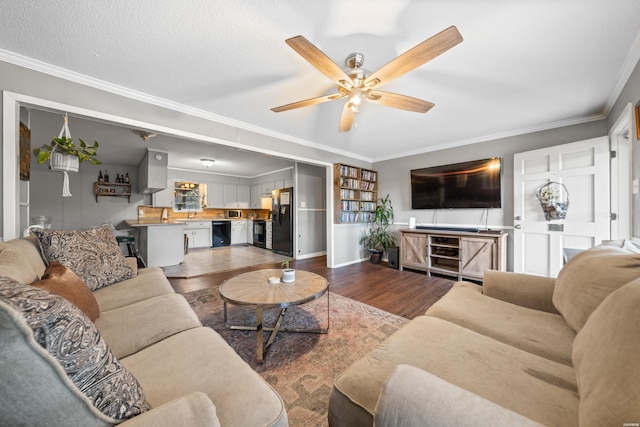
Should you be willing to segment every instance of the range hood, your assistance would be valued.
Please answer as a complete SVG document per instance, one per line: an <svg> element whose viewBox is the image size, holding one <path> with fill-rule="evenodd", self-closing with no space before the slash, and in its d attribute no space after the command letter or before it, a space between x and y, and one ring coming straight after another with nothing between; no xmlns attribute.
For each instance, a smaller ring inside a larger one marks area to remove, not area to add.
<svg viewBox="0 0 640 427"><path fill-rule="evenodd" d="M163 151L148 149L144 157L138 167L138 192L142 194L152 194L167 188L168 164L168 153Z"/></svg>

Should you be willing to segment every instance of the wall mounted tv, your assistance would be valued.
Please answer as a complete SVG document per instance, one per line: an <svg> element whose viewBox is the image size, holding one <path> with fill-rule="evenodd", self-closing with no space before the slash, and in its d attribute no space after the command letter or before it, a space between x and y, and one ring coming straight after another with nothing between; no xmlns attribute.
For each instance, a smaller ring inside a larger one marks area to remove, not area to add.
<svg viewBox="0 0 640 427"><path fill-rule="evenodd" d="M411 195L412 209L444 209L467 208L501 208L501 157L485 159L411 170Z"/></svg>

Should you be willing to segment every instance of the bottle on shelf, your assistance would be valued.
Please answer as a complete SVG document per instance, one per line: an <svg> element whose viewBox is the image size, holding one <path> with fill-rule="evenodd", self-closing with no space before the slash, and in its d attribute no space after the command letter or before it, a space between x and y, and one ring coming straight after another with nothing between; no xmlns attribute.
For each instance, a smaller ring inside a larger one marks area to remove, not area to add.
<svg viewBox="0 0 640 427"><path fill-rule="evenodd" d="M109 183L109 177L108 170L105 169L104 179L104 183Z"/></svg>
<svg viewBox="0 0 640 427"><path fill-rule="evenodd" d="M98 183L103 183L104 181L103 174L102 176L102 172L100 169L98 177Z"/></svg>
<svg viewBox="0 0 640 427"><path fill-rule="evenodd" d="M118 174L117 173L115 183L120 183L121 181L120 175Z"/></svg>
<svg viewBox="0 0 640 427"><path fill-rule="evenodd" d="M128 173L128 171L125 175L124 179L124 183L130 183L130 179Z"/></svg>

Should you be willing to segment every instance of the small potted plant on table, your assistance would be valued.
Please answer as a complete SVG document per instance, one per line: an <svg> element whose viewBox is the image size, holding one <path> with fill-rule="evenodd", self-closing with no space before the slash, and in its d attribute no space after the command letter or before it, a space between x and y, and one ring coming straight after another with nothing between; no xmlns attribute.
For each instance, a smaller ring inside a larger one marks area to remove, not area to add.
<svg viewBox="0 0 640 427"><path fill-rule="evenodd" d="M295 281L295 269L291 268L290 267L290 263L293 259L290 259L292 258L282 261L281 265L282 271L282 282L287 283L291 283Z"/></svg>

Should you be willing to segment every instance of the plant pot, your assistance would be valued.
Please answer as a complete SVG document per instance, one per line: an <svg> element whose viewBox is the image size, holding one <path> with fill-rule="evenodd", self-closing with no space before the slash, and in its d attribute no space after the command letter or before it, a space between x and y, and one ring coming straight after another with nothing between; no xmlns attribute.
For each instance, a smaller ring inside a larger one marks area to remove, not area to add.
<svg viewBox="0 0 640 427"><path fill-rule="evenodd" d="M370 262L374 264L379 264L382 260L383 255L383 251L375 250L370 250Z"/></svg>
<svg viewBox="0 0 640 427"><path fill-rule="evenodd" d="M62 154L53 150L50 159L50 168L55 171L78 172L79 168L79 159L76 155Z"/></svg>
<svg viewBox="0 0 640 427"><path fill-rule="evenodd" d="M288 268L290 269L283 269L282 272L282 282L287 283L291 283L295 281L295 269Z"/></svg>

